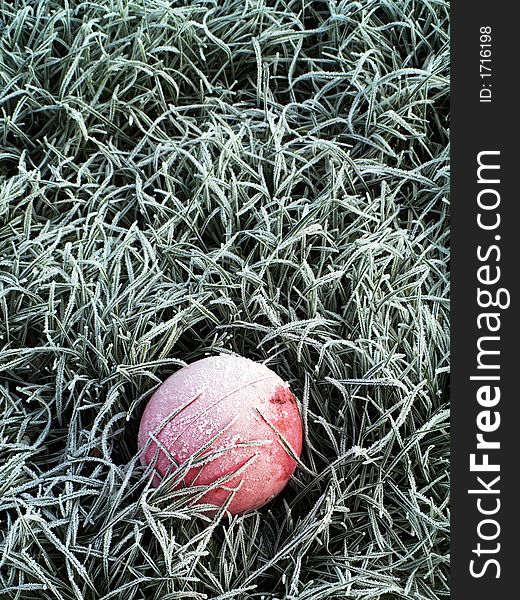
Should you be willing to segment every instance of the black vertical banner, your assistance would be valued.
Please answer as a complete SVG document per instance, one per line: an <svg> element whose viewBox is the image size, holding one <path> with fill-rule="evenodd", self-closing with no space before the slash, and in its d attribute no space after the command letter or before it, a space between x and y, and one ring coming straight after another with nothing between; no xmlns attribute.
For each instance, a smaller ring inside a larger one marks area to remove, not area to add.
<svg viewBox="0 0 520 600"><path fill-rule="evenodd" d="M520 370L516 341L520 333L518 294L514 285L520 271L520 239L518 214L520 166L518 76L517 56L520 34L517 3L453 0L451 11L452 38L451 109L452 169L451 222L452 248L452 564L452 600L518 598L518 512L520 421L520 398L515 383Z"/></svg>

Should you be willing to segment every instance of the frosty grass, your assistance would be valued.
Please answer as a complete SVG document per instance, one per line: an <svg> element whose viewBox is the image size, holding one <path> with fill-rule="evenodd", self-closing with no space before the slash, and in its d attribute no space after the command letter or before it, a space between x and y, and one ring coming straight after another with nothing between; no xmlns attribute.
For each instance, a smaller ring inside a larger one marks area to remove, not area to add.
<svg viewBox="0 0 520 600"><path fill-rule="evenodd" d="M448 296L449 72L448 2L444 0L185 0L0 0L0 598L25 600L324 599L435 600L449 596L448 367ZM205 519L189 504L190 494L150 488L136 453L137 430L143 407L158 383L185 363L219 352L234 352L265 363L290 383L300 402L305 432L302 463L286 490L266 508L244 517Z"/></svg>

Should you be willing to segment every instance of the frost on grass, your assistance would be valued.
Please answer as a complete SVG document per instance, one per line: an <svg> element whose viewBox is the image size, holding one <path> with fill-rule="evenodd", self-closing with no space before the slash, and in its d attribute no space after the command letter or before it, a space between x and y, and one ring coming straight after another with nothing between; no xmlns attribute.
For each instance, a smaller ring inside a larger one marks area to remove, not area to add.
<svg viewBox="0 0 520 600"><path fill-rule="evenodd" d="M448 1L184 0L135 0L0 0L0 596L27 600L322 599L436 600L448 596L448 244ZM185 363L219 351L234 352L265 363L290 383L301 403L305 434L302 462L288 488L269 507L247 517L199 519L190 499L201 490L173 491L173 485L153 490L136 454L137 428L144 404L158 383Z"/></svg>

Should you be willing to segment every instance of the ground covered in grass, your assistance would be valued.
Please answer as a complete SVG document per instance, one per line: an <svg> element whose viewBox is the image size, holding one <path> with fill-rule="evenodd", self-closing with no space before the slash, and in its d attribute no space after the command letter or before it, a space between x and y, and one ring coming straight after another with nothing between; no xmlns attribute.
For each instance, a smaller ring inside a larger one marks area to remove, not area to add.
<svg viewBox="0 0 520 600"><path fill-rule="evenodd" d="M182 0L0 0L0 597L26 600L321 599L436 599L449 596L448 371L448 7L447 0ZM158 383L185 363L219 352L234 352L265 363L290 382L300 402L305 431L302 465L285 491L266 508L242 517L203 519L184 496L149 487L136 455L137 426L145 404Z"/></svg>

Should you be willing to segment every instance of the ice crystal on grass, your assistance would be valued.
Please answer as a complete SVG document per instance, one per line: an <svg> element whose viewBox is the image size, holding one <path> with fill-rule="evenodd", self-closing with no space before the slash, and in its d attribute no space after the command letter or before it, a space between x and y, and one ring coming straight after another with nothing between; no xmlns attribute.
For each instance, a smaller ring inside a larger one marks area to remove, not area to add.
<svg viewBox="0 0 520 600"><path fill-rule="evenodd" d="M448 596L449 511L448 462L448 150L449 49L447 1L211 0L168 2L161 0L0 0L0 597L28 600L321 599L437 600ZM137 428L145 403L160 381L184 364L217 352L234 352L265 363L290 383L301 404L304 433L302 462L288 488L264 510L228 521L222 513L212 520L189 501L202 490L173 491L173 485L153 489L136 453Z"/></svg>

